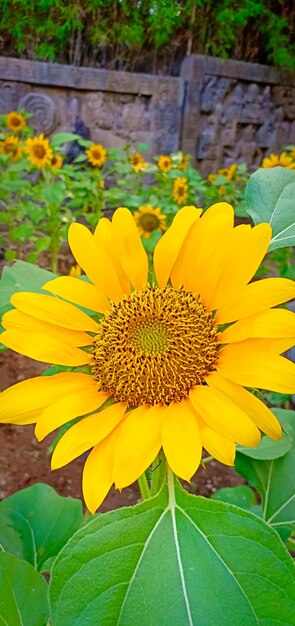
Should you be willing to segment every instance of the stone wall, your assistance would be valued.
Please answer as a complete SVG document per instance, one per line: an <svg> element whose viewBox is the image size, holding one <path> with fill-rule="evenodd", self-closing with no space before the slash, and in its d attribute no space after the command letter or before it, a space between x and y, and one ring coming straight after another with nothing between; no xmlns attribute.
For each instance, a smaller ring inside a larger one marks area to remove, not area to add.
<svg viewBox="0 0 295 626"><path fill-rule="evenodd" d="M36 131L48 134L61 131L78 132L84 127L90 131L90 135L94 142L102 143L107 147L122 146L128 143L148 142L152 154L175 151L179 148L179 142L183 101L183 81L176 78L129 73L44 63L1 57L0 62L0 114L23 108L33 114L30 123Z"/></svg>
<svg viewBox="0 0 295 626"><path fill-rule="evenodd" d="M272 152L278 152L287 144L295 143L295 77L286 72L279 72L274 68L256 64L224 60L196 55L192 55L183 62L181 76L185 80L186 88L182 142L182 149L194 156L196 166L206 175L217 170L221 166L227 166L234 162L252 164L253 168L259 165L263 156Z"/></svg>
<svg viewBox="0 0 295 626"><path fill-rule="evenodd" d="M265 66L192 55L183 62L180 78L176 78L52 64L0 57L0 114L23 107L32 114L31 123L36 131L48 134L61 131L86 133L95 141L109 147L146 142L150 145L150 154L169 153L180 148L192 155L193 161L204 175L232 162L246 162L254 167L260 164L262 157L272 151L280 151L286 144L295 143L295 77Z"/></svg>

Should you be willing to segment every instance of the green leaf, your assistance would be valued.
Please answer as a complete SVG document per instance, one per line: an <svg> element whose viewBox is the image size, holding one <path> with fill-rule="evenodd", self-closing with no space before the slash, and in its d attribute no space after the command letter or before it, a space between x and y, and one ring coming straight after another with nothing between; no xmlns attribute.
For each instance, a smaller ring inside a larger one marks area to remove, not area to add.
<svg viewBox="0 0 295 626"><path fill-rule="evenodd" d="M61 206L68 193L64 182L60 181L59 182L53 183L47 186L44 186L42 190L44 200L49 204L57 206Z"/></svg>
<svg viewBox="0 0 295 626"><path fill-rule="evenodd" d="M55 556L82 523L82 506L80 500L59 496L52 487L39 483L16 493L2 501L0 505L0 543L6 551L10 552L27 560L39 570L43 564L50 556ZM14 542L14 533L18 534L18 541Z"/></svg>
<svg viewBox="0 0 295 626"><path fill-rule="evenodd" d="M74 133L62 132L63 133L58 133L52 136L51 141L51 142L54 147L62 145L62 144L78 140L80 140L80 136Z"/></svg>
<svg viewBox="0 0 295 626"><path fill-rule="evenodd" d="M47 585L44 578L29 564L8 553L2 552L0 555L0 621L1 626L45 626L48 620Z"/></svg>
<svg viewBox="0 0 295 626"><path fill-rule="evenodd" d="M254 459L265 460L269 460L279 458L283 456L292 448L293 442L293 430L288 423L284 426L285 430L282 437L278 442L265 435L258 446L254 448L249 448L240 446L236 447L239 452Z"/></svg>
<svg viewBox="0 0 295 626"><path fill-rule="evenodd" d="M240 486L223 488L214 493L211 498L215 500L224 502L238 506L244 509L249 510L254 505L256 505L256 501L254 493L251 488L244 485Z"/></svg>
<svg viewBox="0 0 295 626"><path fill-rule="evenodd" d="M282 457L270 460L260 460L252 458L238 452L236 458L236 469L251 485L255 487L261 496L263 508L263 519L276 528L287 526L293 527L295 524L295 443L293 437L293 443L291 449ZM273 409L273 411L281 422L284 422L284 426L294 427L295 421L295 412L282 409Z"/></svg>
<svg viewBox="0 0 295 626"><path fill-rule="evenodd" d="M23 261L18 261L11 267L4 267L0 282L0 318L7 311L13 307L10 303L10 298L13 293L21 291L30 291L44 294L46 292L42 290L42 286L48 281L56 278L56 274Z"/></svg>
<svg viewBox="0 0 295 626"><path fill-rule="evenodd" d="M276 533L257 517L237 507L188 494L170 476L168 483L157 496L134 507L120 509L97 517L76 533L58 556L53 566L50 593L52 626L96 626L100 624L123 626L139 625L184 626L227 626L240 623L244 626L279 624L290 626L294 623L295 600L294 567L291 559Z"/></svg>
<svg viewBox="0 0 295 626"><path fill-rule="evenodd" d="M269 251L288 246L295 245L295 213L294 208L295 186L295 171L280 167L273 168L263 168L256 171L250 178L247 184L245 193L246 201L246 211L252 218L255 224L266 222L270 223L272 227L272 239L269 247Z"/></svg>

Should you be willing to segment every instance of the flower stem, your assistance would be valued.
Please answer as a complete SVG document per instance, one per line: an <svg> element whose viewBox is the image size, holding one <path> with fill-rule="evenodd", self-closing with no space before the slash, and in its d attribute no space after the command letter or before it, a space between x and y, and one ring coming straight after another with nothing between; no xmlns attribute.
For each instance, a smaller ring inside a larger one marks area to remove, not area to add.
<svg viewBox="0 0 295 626"><path fill-rule="evenodd" d="M201 460L201 464L204 465L209 462L213 460L214 458L213 456L209 456L207 457L206 457Z"/></svg>
<svg viewBox="0 0 295 626"><path fill-rule="evenodd" d="M142 499L145 500L150 498L151 496L149 485L147 479L145 472L138 478L138 483Z"/></svg>
<svg viewBox="0 0 295 626"><path fill-rule="evenodd" d="M166 459L164 454L161 451L153 463L151 470L151 497L157 494L159 490L166 478Z"/></svg>

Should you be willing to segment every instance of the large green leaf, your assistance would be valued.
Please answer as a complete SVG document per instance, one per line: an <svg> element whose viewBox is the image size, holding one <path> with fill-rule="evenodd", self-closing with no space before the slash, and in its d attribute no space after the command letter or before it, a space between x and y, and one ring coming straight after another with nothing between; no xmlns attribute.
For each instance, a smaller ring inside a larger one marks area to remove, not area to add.
<svg viewBox="0 0 295 626"><path fill-rule="evenodd" d="M295 445L294 440L291 449L283 456L279 458L268 460L260 460L246 456L240 452L237 453L236 460L236 470L253 486L259 491L262 501L263 519L277 529L288 526L295 527ZM282 409L274 409L275 413L280 420L286 424L289 419L289 427L294 426L295 412Z"/></svg>
<svg viewBox="0 0 295 626"><path fill-rule="evenodd" d="M29 564L8 553L2 552L0 555L0 626L45 626L48 621L47 585L44 578Z"/></svg>
<svg viewBox="0 0 295 626"><path fill-rule="evenodd" d="M234 506L187 494L170 476L167 484L157 496L134 507L120 509L97 517L73 536L53 564L50 592L52 626L114 626L191 626L268 625L283 624L287 626L294 624L295 602L295 584L293 563L277 534L256 516Z"/></svg>
<svg viewBox="0 0 295 626"><path fill-rule="evenodd" d="M81 525L82 521L82 506L80 500L59 496L52 487L39 483L16 493L2 501L0 505L0 544L4 550L28 561L38 569L41 569L42 565L49 557L57 555L66 542Z"/></svg>
<svg viewBox="0 0 295 626"><path fill-rule="evenodd" d="M282 247L295 245L295 171L282 167L277 167L273 168L263 168L256 171L250 178L247 184L245 193L246 201L246 211L252 218L255 224L266 222L270 223L272 227L272 239L269 247L269 251Z"/></svg>

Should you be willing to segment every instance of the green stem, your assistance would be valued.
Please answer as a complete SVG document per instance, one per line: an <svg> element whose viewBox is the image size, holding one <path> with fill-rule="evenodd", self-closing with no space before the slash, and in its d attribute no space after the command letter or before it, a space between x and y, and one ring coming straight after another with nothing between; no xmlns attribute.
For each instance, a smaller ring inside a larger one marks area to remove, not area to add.
<svg viewBox="0 0 295 626"><path fill-rule="evenodd" d="M151 497L157 494L162 484L166 478L166 459L163 453L161 451L153 463L151 470Z"/></svg>
<svg viewBox="0 0 295 626"><path fill-rule="evenodd" d="M213 456L209 456L207 457L206 457L201 460L201 464L204 465L209 462L213 460L214 458Z"/></svg>
<svg viewBox="0 0 295 626"><path fill-rule="evenodd" d="M147 479L145 472L138 478L138 483L142 499L145 500L150 498L151 496L149 485Z"/></svg>

